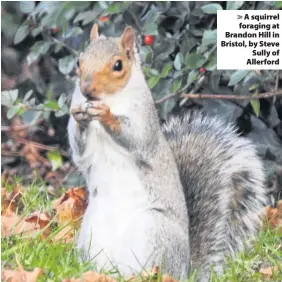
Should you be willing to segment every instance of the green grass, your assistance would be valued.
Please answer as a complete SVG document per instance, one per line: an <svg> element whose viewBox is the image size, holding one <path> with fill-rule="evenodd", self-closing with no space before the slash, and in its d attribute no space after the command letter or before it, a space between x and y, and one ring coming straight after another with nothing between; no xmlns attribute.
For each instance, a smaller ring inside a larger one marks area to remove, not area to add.
<svg viewBox="0 0 282 282"><path fill-rule="evenodd" d="M83 272L93 269L93 262L89 261L83 263L78 260L79 254L75 248L74 243L54 242L50 240L38 240L38 238L32 238L16 235L11 237L1 239L1 248L2 268L15 269L20 264L27 270L32 270L37 267L43 268L43 273L38 279L38 281L61 281L65 278L74 277L80 277ZM211 282L222 282L271 281L282 281L282 236L281 232L268 229L262 233L250 251L238 254L235 259L229 260L225 269L223 276L219 278L212 273ZM31 185L27 187L19 205L19 212L23 215L28 215L34 211L46 211L53 216L52 205L53 197L48 192L43 182L42 185ZM280 270L270 279L265 279L259 272L260 267L277 266ZM61 228L52 222L52 227L51 238L57 234ZM115 271L111 271L106 274L114 274ZM120 276L119 280L123 280ZM192 277L189 281L193 281Z"/></svg>

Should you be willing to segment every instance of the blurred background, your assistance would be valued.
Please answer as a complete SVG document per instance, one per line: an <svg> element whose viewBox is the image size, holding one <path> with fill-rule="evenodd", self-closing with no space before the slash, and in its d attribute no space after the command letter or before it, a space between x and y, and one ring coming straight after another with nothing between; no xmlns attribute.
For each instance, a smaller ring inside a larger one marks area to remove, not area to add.
<svg viewBox="0 0 282 282"><path fill-rule="evenodd" d="M55 2L39 1L15 2L1 2L1 101L2 119L1 130L2 180L9 183L19 179L22 183L39 182L47 184L50 190L77 185L82 182L71 161L66 129L69 116L69 104L75 79L75 70L77 55L88 45L89 35L93 23L98 23L100 33L109 36L119 36L127 25L131 25L135 30L137 43L143 65L143 69L159 113L160 121L164 122L168 116L199 108L211 115L217 115L237 125L239 134L253 140L264 163L267 173L267 184L275 200L281 198L282 180L282 96L255 100L183 99L180 95L184 93L197 93L253 96L260 93L273 92L282 87L282 71L217 70L216 61L217 20L216 13L217 9L265 10L282 8L282 1L245 1L135 2Z"/></svg>

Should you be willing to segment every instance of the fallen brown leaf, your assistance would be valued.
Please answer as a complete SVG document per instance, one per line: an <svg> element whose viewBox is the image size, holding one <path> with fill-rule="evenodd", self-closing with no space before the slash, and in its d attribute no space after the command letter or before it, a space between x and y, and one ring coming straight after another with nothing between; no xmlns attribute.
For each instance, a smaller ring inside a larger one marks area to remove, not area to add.
<svg viewBox="0 0 282 282"><path fill-rule="evenodd" d="M176 280L170 276L166 274L162 276L162 282L177 282L177 280Z"/></svg>
<svg viewBox="0 0 282 282"><path fill-rule="evenodd" d="M2 216L1 219L1 234L3 237L7 237L18 234L27 234L30 236L36 235L38 231L44 228L48 225L50 221L50 217L45 213L39 213L38 212L31 214L29 217L25 218L21 217L17 215L9 216ZM50 227L47 227L43 232L42 237L45 238L50 234Z"/></svg>
<svg viewBox="0 0 282 282"><path fill-rule="evenodd" d="M63 280L63 282L116 282L116 280L112 278L111 277L104 274L100 274L96 272L92 271L87 271L89 272L83 273L81 278L72 278Z"/></svg>
<svg viewBox="0 0 282 282"><path fill-rule="evenodd" d="M16 208L17 205L22 195L22 189L20 185L18 184L16 184L12 190L11 192L6 192L8 191L4 188L1 188L1 215L9 216L13 216L15 214Z"/></svg>
<svg viewBox="0 0 282 282"><path fill-rule="evenodd" d="M266 278L271 279L273 275L275 275L279 270L278 266L273 266L275 267L270 267L262 268L258 271ZM282 266L282 263L281 264Z"/></svg>
<svg viewBox="0 0 282 282"><path fill-rule="evenodd" d="M74 230L73 226L70 226L68 225L62 229L53 239L54 242L60 241L61 240L65 242L66 243L71 243L73 241L74 237Z"/></svg>
<svg viewBox="0 0 282 282"><path fill-rule="evenodd" d="M268 224L271 229L275 229L277 228L282 231L282 200L281 200L279 201L278 202L276 208L268 207L270 206L266 207L266 219Z"/></svg>
<svg viewBox="0 0 282 282"><path fill-rule="evenodd" d="M71 222L74 227L76 228L80 227L81 219L86 209L87 205L87 198L85 190L83 187L79 187L75 188L71 187L67 192L62 195L60 199L56 200L53 204L53 209L57 210L57 215L58 223L64 223Z"/></svg>
<svg viewBox="0 0 282 282"><path fill-rule="evenodd" d="M16 210L16 205L14 201L4 200L2 200L1 203L1 215L3 216L7 216L9 217L14 215Z"/></svg>
<svg viewBox="0 0 282 282"><path fill-rule="evenodd" d="M25 217L25 221L31 223L35 224L36 228L37 229L33 231L37 232L40 229L44 229L43 234L42 233L43 238L47 238L51 232L51 229L50 224L51 218L46 212L42 213L38 212L34 212L26 218Z"/></svg>
<svg viewBox="0 0 282 282"><path fill-rule="evenodd" d="M68 191L63 194L60 199L56 200L53 204L53 208L57 213L56 217L59 224L63 224L63 225L67 224L65 228L64 228L55 236L54 241L63 240L66 242L70 242L73 240L74 230L75 229L80 227L82 217L86 209L87 205L87 195L85 190L83 186L75 188L71 187Z"/></svg>
<svg viewBox="0 0 282 282"><path fill-rule="evenodd" d="M40 268L36 268L32 271L26 271L20 266L18 269L14 270L3 269L1 272L1 279L2 281L15 282L36 282L37 278L41 275L42 271L42 269Z"/></svg>
<svg viewBox="0 0 282 282"><path fill-rule="evenodd" d="M279 202L278 200L277 207L277 211L278 215L282 218L282 200L280 200Z"/></svg>
<svg viewBox="0 0 282 282"><path fill-rule="evenodd" d="M142 276L134 276L127 280L127 282L145 282L156 281L158 280L158 276L160 273L160 269L158 265L155 265L152 270L153 271L146 272L148 271L143 271L141 275ZM161 281L164 282L179 282L167 274L164 274L162 277Z"/></svg>

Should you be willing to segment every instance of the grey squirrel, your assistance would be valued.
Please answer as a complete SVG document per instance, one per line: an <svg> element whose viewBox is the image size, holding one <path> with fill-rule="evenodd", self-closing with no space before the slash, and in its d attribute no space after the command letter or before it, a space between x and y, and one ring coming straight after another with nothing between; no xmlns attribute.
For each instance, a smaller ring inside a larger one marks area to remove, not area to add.
<svg viewBox="0 0 282 282"><path fill-rule="evenodd" d="M255 147L246 139L238 137L233 126L226 124L219 118L204 116L201 112L188 113L182 117L173 117L161 127L152 97L142 72L141 63L135 46L134 33L132 27L127 27L121 36L116 38L99 36L96 23L91 30L89 47L79 56L77 71L79 78L72 98L70 119L68 127L70 145L73 153L73 160L85 178L89 191L89 202L77 241L77 245L81 250L85 259L92 259L98 270L106 270L117 269L125 278L157 265L161 266L161 270L178 279L186 279L193 268L198 270L198 281L209 281L211 266L219 275L223 270L225 256L234 254L243 248L245 240L255 236L262 221L262 216L267 200L262 163L256 155Z"/></svg>

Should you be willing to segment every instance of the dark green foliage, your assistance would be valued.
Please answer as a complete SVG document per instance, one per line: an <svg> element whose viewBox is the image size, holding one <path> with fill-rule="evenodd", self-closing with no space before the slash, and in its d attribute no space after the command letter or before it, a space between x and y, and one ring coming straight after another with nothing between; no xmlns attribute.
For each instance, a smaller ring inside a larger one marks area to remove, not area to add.
<svg viewBox="0 0 282 282"><path fill-rule="evenodd" d="M7 92L2 93L4 109L3 114L9 119L16 115L21 115L24 121L29 123L40 118L55 122L59 117L61 126L65 129L68 112L68 107L75 77L76 60L80 52L87 46L92 25L98 22L100 33L109 36L119 36L127 25L133 26L139 51L143 65L144 72L155 101L168 96L174 96L169 99L163 99L157 106L161 119L166 119L173 110L180 112L178 105L199 106L213 114L228 116L229 120L238 124L241 132L248 133L252 130L271 130L268 147L275 155L278 149L277 140L273 136L277 133L282 139L282 112L281 99L277 99L275 104L270 102L262 104L261 100L252 101L244 100L230 102L199 100L187 101L179 96L183 93L202 93L252 96L258 93L272 91L281 80L277 71L247 71L243 70L225 71L216 69L217 20L216 10L235 9L250 10L279 9L279 2L267 1L225 1L156 2L89 2L32 1L28 2L2 2L2 90L19 89L16 99L8 99ZM152 45L143 44L145 35L152 35L154 39ZM247 117L251 122L251 129L239 121ZM261 155L266 154L265 143ZM282 154L276 158L282 161Z"/></svg>

